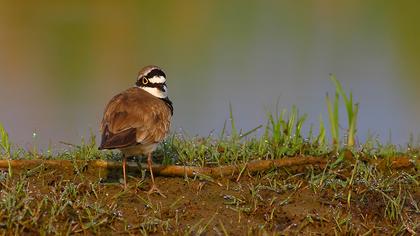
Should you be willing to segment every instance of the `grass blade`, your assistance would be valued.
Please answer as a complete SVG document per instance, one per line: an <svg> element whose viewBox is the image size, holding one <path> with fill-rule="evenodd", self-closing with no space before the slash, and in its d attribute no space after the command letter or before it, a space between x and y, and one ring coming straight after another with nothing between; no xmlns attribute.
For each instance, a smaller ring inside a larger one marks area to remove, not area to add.
<svg viewBox="0 0 420 236"><path fill-rule="evenodd" d="M351 92L350 91L349 96L347 96L342 87L340 83L336 78L334 75L330 75L330 78L334 84L336 88L336 93L338 93L343 99L346 108L348 120L348 136L347 145L348 147L352 147L354 146L356 130L356 124L358 109L358 104L353 104L353 96Z"/></svg>

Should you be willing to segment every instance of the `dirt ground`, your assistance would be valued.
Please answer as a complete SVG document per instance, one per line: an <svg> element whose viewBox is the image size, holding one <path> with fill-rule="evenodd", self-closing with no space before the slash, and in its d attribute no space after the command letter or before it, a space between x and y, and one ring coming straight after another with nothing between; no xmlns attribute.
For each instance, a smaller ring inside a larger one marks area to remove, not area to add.
<svg viewBox="0 0 420 236"><path fill-rule="evenodd" d="M420 234L420 214L410 205L410 200L420 202L420 191L418 187L411 189L411 198L404 201L401 213L405 220L396 219L392 220L384 216L391 209L381 194L355 187L352 191L350 202L345 191L335 191L331 188L320 190L309 183L308 176L309 171L322 172L322 169L307 167L272 170L252 175L244 174L238 181L236 176L221 179L203 178L180 178L156 177L156 183L166 197L155 194L150 195L146 193L150 186L150 177L139 170L130 170L127 190L121 183L121 169L103 170L93 170L86 167L71 169L42 166L35 170L29 169L15 170L13 181L6 181L1 185L2 196L20 181L24 183L26 203L31 212L41 211L39 216L34 213L31 218L22 213L30 223L8 227L3 224L0 228L5 232L14 230L26 234L39 233L42 225L51 224L42 232L53 233L97 234L108 235L118 234L185 235L254 235L271 234L292 235L345 235L349 234L388 235L395 233L403 235ZM52 204L63 205L59 214L48 213ZM40 206L39 202L43 200L48 195L47 206ZM69 192L69 184L74 188ZM62 194L68 190L69 194Z"/></svg>

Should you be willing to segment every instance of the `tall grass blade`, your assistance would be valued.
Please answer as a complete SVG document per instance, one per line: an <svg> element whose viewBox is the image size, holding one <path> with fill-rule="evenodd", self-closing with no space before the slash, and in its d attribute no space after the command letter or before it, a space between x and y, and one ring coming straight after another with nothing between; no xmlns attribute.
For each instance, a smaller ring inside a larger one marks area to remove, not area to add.
<svg viewBox="0 0 420 236"><path fill-rule="evenodd" d="M324 145L325 143L325 136L326 132L324 123L322 117L322 115L320 115L319 120L319 133L316 140L319 145Z"/></svg>
<svg viewBox="0 0 420 236"><path fill-rule="evenodd" d="M238 132L235 125L235 120L234 120L232 104L230 102L229 105L229 117L231 124L231 135L233 139L237 139L238 137Z"/></svg>
<svg viewBox="0 0 420 236"><path fill-rule="evenodd" d="M336 93L338 93L343 99L346 108L348 120L348 136L347 145L348 147L352 147L354 146L356 130L356 124L358 109L358 104L353 104L353 96L351 92L350 91L349 96L347 96L342 87L340 83L336 78L334 75L330 75L330 78L335 85L336 89Z"/></svg>
<svg viewBox="0 0 420 236"><path fill-rule="evenodd" d="M295 131L294 138L295 143L299 141L302 137L301 131L302 129L302 127L307 118L307 114L302 115L304 116L298 117L298 119L296 123L296 127Z"/></svg>
<svg viewBox="0 0 420 236"><path fill-rule="evenodd" d="M256 131L262 127L264 126L262 125L260 125L248 131L243 134L240 135L239 139L242 139L246 137L252 133Z"/></svg>
<svg viewBox="0 0 420 236"><path fill-rule="evenodd" d="M328 92L326 95L326 100L329 117L330 122L331 136L332 140L332 144L334 148L338 149L339 143L339 120L338 105L339 97L338 93L335 93L335 96L334 103L333 105L329 97Z"/></svg>
<svg viewBox="0 0 420 236"><path fill-rule="evenodd" d="M10 178L12 175L12 170L10 161L11 157L11 145L9 140L9 136L4 127L2 123L0 123L0 139L1 137L0 145L2 150L1 151L5 156L8 161L8 172Z"/></svg>
<svg viewBox="0 0 420 236"><path fill-rule="evenodd" d="M8 157L10 157L10 145L8 133L6 131L1 122L0 124L0 134L1 140L0 145L2 150L1 151Z"/></svg>

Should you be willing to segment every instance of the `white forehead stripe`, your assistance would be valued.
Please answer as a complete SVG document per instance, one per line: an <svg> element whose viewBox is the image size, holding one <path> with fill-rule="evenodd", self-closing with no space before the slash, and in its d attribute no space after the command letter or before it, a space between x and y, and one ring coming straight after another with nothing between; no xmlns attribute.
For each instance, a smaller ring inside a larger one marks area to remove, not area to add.
<svg viewBox="0 0 420 236"><path fill-rule="evenodd" d="M154 83L164 83L166 82L166 78L163 76L155 76L151 78L149 78L149 82Z"/></svg>

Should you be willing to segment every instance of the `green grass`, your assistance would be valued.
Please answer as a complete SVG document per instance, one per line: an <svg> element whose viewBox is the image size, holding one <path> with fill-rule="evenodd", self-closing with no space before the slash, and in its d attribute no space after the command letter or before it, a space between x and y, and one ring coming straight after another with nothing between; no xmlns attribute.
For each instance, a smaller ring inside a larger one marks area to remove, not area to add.
<svg viewBox="0 0 420 236"><path fill-rule="evenodd" d="M232 106L229 104L229 121L224 124L219 136L210 135L206 137L191 136L185 133L171 134L155 153L156 156L161 156L163 164L173 164L199 166L210 166L230 164L240 164L256 159L275 159L290 156L313 156L336 157L334 165L339 164L343 159L343 153L340 149L354 148L357 126L358 104L353 104L353 96L351 91L348 96L335 76L331 75L331 80L335 87L335 95L332 102L327 94L326 99L331 137L330 146L326 136L327 130L321 115L319 118L318 133L314 134L313 124L307 124L308 115L300 112L297 107L292 106L290 110L284 109L279 112L267 113L267 122L249 130L243 131L237 128ZM108 160L120 160L121 157L118 152L101 151L97 150L96 138L94 134L87 140L83 139L80 145L64 143L69 147L65 151L52 155L53 151L49 150L45 153L33 154L37 149L34 142L34 146L30 152L17 148L13 150L7 133L0 123L0 152L2 158L17 159L32 159L41 156L48 159L85 160L103 159ZM373 158L394 156L407 151L390 143L384 145L372 137L363 144L359 144L359 149L354 149L355 153L359 152ZM344 101L348 120L348 129L343 136L347 138L345 144L341 143L339 114L340 98ZM417 158L418 151L412 137L410 143L410 157ZM302 134L302 130L305 125L310 127L309 135ZM256 135L256 131L262 131L260 135Z"/></svg>
<svg viewBox="0 0 420 236"><path fill-rule="evenodd" d="M326 100L328 111L330 123L332 142L333 147L337 150L340 146L340 142L339 127L340 129L339 120L339 105L340 97L342 98L346 109L348 122L347 136L347 140L346 144L348 148L352 148L355 144L356 133L357 129L357 119L359 104L353 104L353 96L351 92L347 95L343 89L341 84L333 74L329 77L334 84L336 89L334 99L335 100L331 101L328 94L326 96Z"/></svg>
<svg viewBox="0 0 420 236"><path fill-rule="evenodd" d="M326 101L328 110L330 125L330 129L332 141L332 145L337 151L340 145L339 124L339 95L336 91L335 96L333 101L332 103L330 99L328 93L327 93L326 97Z"/></svg>
<svg viewBox="0 0 420 236"><path fill-rule="evenodd" d="M354 104L353 103L353 97L351 92L350 91L349 96L347 96L342 87L340 83L333 74L331 77L330 77L336 88L336 94L338 94L342 97L347 112L348 124L348 128L347 145L349 148L353 147L355 143L356 131L356 125L359 106L358 103ZM337 109L336 107L337 111L334 111L334 116L337 116L335 119L338 121L338 107Z"/></svg>
<svg viewBox="0 0 420 236"><path fill-rule="evenodd" d="M0 153L7 158L10 158L11 156L11 145L10 143L8 134L5 129L3 125L0 122L0 136L1 140L0 145Z"/></svg>
<svg viewBox="0 0 420 236"><path fill-rule="evenodd" d="M8 134L5 129L1 122L0 124L0 139L1 137L0 144L0 155L2 155L2 158L0 159L6 158L8 161L8 172L10 178L13 174L13 171L11 167L10 160L12 158L11 147L11 143L10 143Z"/></svg>

